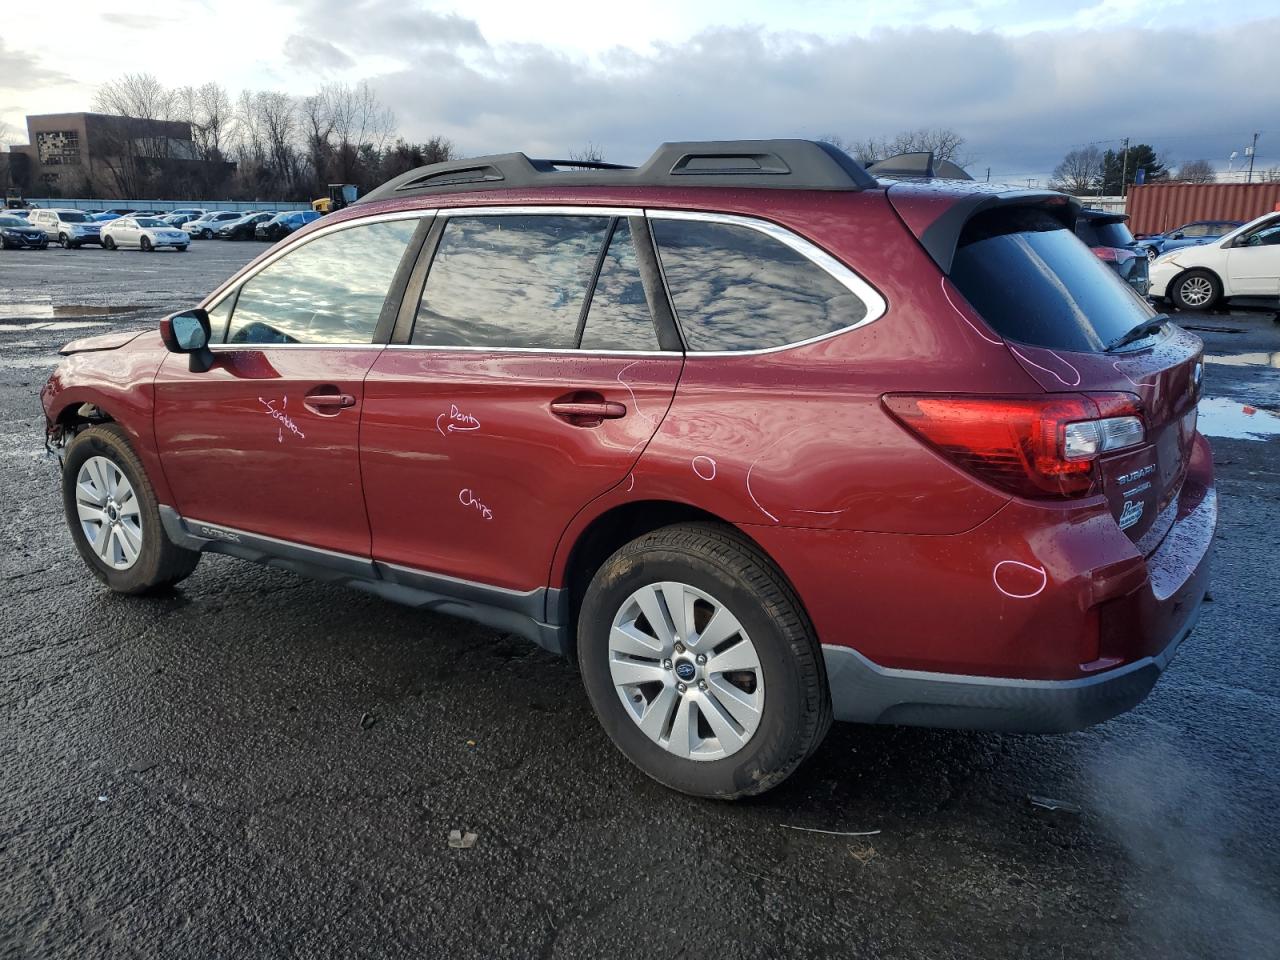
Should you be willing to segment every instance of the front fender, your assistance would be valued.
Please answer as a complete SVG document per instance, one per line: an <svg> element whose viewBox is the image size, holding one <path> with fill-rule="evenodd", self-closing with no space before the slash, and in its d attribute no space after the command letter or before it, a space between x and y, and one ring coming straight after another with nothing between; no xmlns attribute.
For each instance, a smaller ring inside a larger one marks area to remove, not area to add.
<svg viewBox="0 0 1280 960"><path fill-rule="evenodd" d="M155 333L137 336L126 348L73 353L60 362L41 389L41 401L45 416L47 437L59 440L66 425L75 421L83 405L90 404L125 430L161 503L171 503L171 497L157 451L153 427L154 381L161 364L168 354Z"/></svg>

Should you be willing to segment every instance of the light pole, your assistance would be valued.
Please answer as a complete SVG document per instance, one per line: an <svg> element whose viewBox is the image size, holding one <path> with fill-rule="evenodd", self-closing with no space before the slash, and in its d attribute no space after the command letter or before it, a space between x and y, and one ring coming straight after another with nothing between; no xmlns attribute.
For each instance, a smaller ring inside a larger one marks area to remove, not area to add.
<svg viewBox="0 0 1280 960"><path fill-rule="evenodd" d="M1129 137L1123 138L1123 157L1121 187L1121 195L1123 199L1127 194L1127 156L1129 144Z"/></svg>
<svg viewBox="0 0 1280 960"><path fill-rule="evenodd" d="M1251 184L1254 164L1254 159L1256 152L1256 144L1260 133L1254 132L1252 139L1252 145L1248 150L1249 164L1247 178L1247 182Z"/></svg>

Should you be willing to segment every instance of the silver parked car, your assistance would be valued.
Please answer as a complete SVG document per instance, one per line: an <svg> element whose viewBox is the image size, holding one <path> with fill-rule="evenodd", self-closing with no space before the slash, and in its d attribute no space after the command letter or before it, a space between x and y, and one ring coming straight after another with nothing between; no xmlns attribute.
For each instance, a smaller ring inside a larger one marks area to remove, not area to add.
<svg viewBox="0 0 1280 960"><path fill-rule="evenodd" d="M101 245L100 224L94 221L91 216L80 210L51 208L32 211L28 219L31 224L43 230L50 242L56 242L65 248L74 249L87 244Z"/></svg>
<svg viewBox="0 0 1280 960"><path fill-rule="evenodd" d="M210 211L185 224L184 228L193 239L212 239L218 229L228 221L239 219L246 215L246 211Z"/></svg>

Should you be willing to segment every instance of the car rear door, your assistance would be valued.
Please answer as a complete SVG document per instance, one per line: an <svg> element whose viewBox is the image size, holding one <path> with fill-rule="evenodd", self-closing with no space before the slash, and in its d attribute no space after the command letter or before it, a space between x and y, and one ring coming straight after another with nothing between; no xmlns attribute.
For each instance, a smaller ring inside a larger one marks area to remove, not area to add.
<svg viewBox="0 0 1280 960"><path fill-rule="evenodd" d="M180 514L189 521L367 558L370 535L361 484L358 444L366 375L390 333L409 268L427 230L417 212L338 224L290 246L230 289L210 309L215 361L209 370L191 371L186 355L168 355L155 382L155 434L163 466Z"/></svg>
<svg viewBox="0 0 1280 960"><path fill-rule="evenodd" d="M440 575L506 591L528 592L545 586L555 547L574 515L589 501L624 481L671 404L684 359L640 211L562 208L442 210L424 251L390 347L378 357L367 378L361 456L375 558L388 578L421 585L423 576Z"/></svg>
<svg viewBox="0 0 1280 960"><path fill-rule="evenodd" d="M1235 239L1227 252L1228 291L1230 295L1271 297L1280 295L1280 216L1266 221L1247 233Z"/></svg>

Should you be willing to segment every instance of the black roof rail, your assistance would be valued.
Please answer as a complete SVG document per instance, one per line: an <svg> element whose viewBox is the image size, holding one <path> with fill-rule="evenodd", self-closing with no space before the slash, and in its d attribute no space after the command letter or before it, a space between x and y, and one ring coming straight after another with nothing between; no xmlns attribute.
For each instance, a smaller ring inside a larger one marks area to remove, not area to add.
<svg viewBox="0 0 1280 960"><path fill-rule="evenodd" d="M936 159L931 151L898 154L882 160L876 161L868 165L867 172L875 177L898 178L913 178L969 180L974 179L961 167L952 161L944 159Z"/></svg>
<svg viewBox="0 0 1280 960"><path fill-rule="evenodd" d="M515 189L539 186L703 186L813 190L854 191L879 187L873 176L839 148L824 142L790 139L663 143L645 163L638 168L596 161L531 159L521 152L442 162L418 168L395 178L357 200L359 204L400 197L442 194L488 189Z"/></svg>

